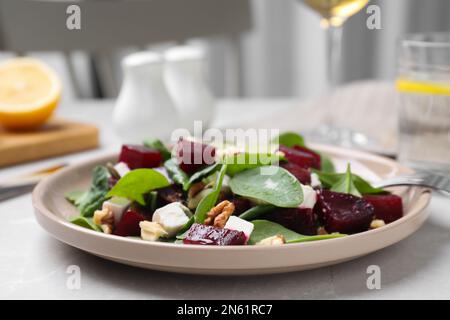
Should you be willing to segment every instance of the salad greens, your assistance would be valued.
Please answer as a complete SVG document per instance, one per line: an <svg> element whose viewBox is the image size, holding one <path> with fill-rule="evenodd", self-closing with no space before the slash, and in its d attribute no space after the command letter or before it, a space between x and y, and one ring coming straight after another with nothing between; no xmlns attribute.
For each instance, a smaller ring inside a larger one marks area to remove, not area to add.
<svg viewBox="0 0 450 320"><path fill-rule="evenodd" d="M324 172L329 173L333 173L335 172L335 168L331 158L324 154L320 152L317 153L321 156L321 171Z"/></svg>
<svg viewBox="0 0 450 320"><path fill-rule="evenodd" d="M187 174L181 169L177 163L177 159L176 161L175 157L164 162L164 166L166 169L171 179L177 184L182 185L183 189L183 190L187 190L189 187L189 178Z"/></svg>
<svg viewBox="0 0 450 320"><path fill-rule="evenodd" d="M372 223L375 218L389 223L403 216L401 197L371 186L369 182L352 172L349 163L345 172L336 173L332 160L324 154L308 148L302 136L293 132L286 132L276 138L284 151L251 152L251 146L228 146L220 150L221 144L207 145L200 141L181 137L173 149L169 149L158 139L143 142L148 148L132 145L123 146L118 160L124 169L133 168L121 177L110 167L98 166L93 169L91 185L87 191L74 191L66 194L66 199L76 206L81 214L69 220L75 224L93 230L118 236L139 238L145 241L157 241L186 244L217 245L275 244L270 237L282 235L286 243L293 243L338 238L349 234L366 231L377 226ZM216 163L210 164L203 151L213 147ZM220 203L214 213L221 216L211 218L205 223L208 213ZM196 163L176 156L186 152ZM316 174L321 183L316 183L317 179L312 173ZM118 197L125 201L113 201ZM320 161L321 170L316 170ZM377 196L363 197L368 194Z"/></svg>
<svg viewBox="0 0 450 320"><path fill-rule="evenodd" d="M145 140L143 144L147 147L150 148L160 151L164 161L165 161L171 158L171 153L163 143L161 140L157 139L148 139L150 140Z"/></svg>
<svg viewBox="0 0 450 320"><path fill-rule="evenodd" d="M65 195L65 197L69 202L78 207L79 204L81 199L83 198L86 192L86 191L79 190L76 190L68 192Z"/></svg>
<svg viewBox="0 0 450 320"><path fill-rule="evenodd" d="M224 177L227 170L227 164L223 164L217 176L213 191L203 198L198 205L194 214L195 218L195 222L199 223L203 223L206 218L207 214L216 204L220 194Z"/></svg>
<svg viewBox="0 0 450 320"><path fill-rule="evenodd" d="M362 195L369 194L385 194L388 192L383 189L374 187L368 182L362 178L358 175L350 173L348 169L346 173L333 173L315 170L312 171L318 175L320 181L325 188L331 188L335 185L340 181L346 179L346 176L350 175L353 183L358 193Z"/></svg>
<svg viewBox="0 0 450 320"><path fill-rule="evenodd" d="M347 168L345 175L343 175L331 186L330 190L336 192L344 193L349 194L360 197L362 195L361 194L356 187L353 180L354 180L353 176L351 172L351 168L350 163L348 163Z"/></svg>
<svg viewBox="0 0 450 320"><path fill-rule="evenodd" d="M69 221L72 223L88 229L100 232L103 232L101 228L95 224L93 223L92 218L87 218L82 216L78 216L73 218Z"/></svg>
<svg viewBox="0 0 450 320"><path fill-rule="evenodd" d="M191 226L195 221L195 217L194 215L189 218L189 219L183 226L178 233L176 237L176 239L180 239L182 240L184 236L187 232Z"/></svg>
<svg viewBox="0 0 450 320"><path fill-rule="evenodd" d="M263 205L265 204L261 205L258 205L251 208L239 215L239 218L249 221L250 221L257 218L262 215L269 213L275 210L277 208L274 206L269 204Z"/></svg>
<svg viewBox="0 0 450 320"><path fill-rule="evenodd" d="M223 166L219 163L216 163L196 172L189 178L188 183L182 188L186 191L188 190L191 185L197 182L202 180L202 179L207 177L218 171Z"/></svg>
<svg viewBox="0 0 450 320"><path fill-rule="evenodd" d="M253 153L244 152L235 154L228 155L224 158L224 162L228 164L227 176L233 176L240 172L250 169L262 166L276 164L280 161L284 159L280 154L268 153Z"/></svg>
<svg viewBox="0 0 450 320"><path fill-rule="evenodd" d="M151 211L154 212L157 208L157 192L155 191L150 191L152 192L149 192L147 200L146 198L146 203Z"/></svg>
<svg viewBox="0 0 450 320"><path fill-rule="evenodd" d="M276 142L277 142L281 145L283 145L287 147L293 147L297 145L303 147L305 147L305 143L304 139L300 134L292 132L285 132L276 137L271 141Z"/></svg>
<svg viewBox="0 0 450 320"><path fill-rule="evenodd" d="M102 204L107 198L106 194L108 193L109 187L109 182L110 174L108 170L105 166L96 166L92 172L93 179L90 187L88 191L84 192L78 191L73 191L66 194L66 199L67 199L76 206L79 211L81 216L86 217L91 217L95 211L101 208Z"/></svg>
<svg viewBox="0 0 450 320"><path fill-rule="evenodd" d="M244 171L234 176L230 181L230 187L233 193L245 197L258 200L278 207L293 208L298 207L303 201L303 192L300 182L290 173L286 170L280 167L270 166L264 166ZM265 174L265 171L270 172L272 174Z"/></svg>
<svg viewBox="0 0 450 320"><path fill-rule="evenodd" d="M249 244L255 244L262 240L272 236L281 235L286 239L286 243L294 243L310 241L322 240L336 238L345 236L344 234L334 233L335 234L317 235L311 236L303 235L286 228L279 224L266 220L253 220L254 229L251 235L249 240Z"/></svg>
<svg viewBox="0 0 450 320"><path fill-rule="evenodd" d="M105 196L110 197L114 196L123 197L136 202L142 205L145 205L144 194L154 190L169 186L171 184L166 177L158 171L151 169L136 169L131 171L121 178L113 188Z"/></svg>

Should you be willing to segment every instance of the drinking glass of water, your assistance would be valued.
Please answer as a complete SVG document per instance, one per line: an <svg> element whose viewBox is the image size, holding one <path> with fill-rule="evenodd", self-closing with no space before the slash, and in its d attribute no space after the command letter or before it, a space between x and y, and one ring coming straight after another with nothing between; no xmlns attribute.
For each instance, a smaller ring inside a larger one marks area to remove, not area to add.
<svg viewBox="0 0 450 320"><path fill-rule="evenodd" d="M398 68L398 76L396 82L396 87L398 92L399 122L399 160L404 163L417 168L442 170L450 172L450 34L433 33L411 35L400 41Z"/></svg>

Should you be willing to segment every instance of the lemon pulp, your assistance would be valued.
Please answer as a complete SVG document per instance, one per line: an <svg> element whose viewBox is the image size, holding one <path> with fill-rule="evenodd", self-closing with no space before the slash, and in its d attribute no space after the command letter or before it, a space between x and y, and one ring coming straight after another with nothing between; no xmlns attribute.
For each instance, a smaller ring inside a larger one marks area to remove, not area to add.
<svg viewBox="0 0 450 320"><path fill-rule="evenodd" d="M61 85L58 78L52 69L38 60L30 58L14 58L0 64L0 124L7 128L20 129L30 129L41 125L46 122L53 112L59 101L61 93Z"/></svg>

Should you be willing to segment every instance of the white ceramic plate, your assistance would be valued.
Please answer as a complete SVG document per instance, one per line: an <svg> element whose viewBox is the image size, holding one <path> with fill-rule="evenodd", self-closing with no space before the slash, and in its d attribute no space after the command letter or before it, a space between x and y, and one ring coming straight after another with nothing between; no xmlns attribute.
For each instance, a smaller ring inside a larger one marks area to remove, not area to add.
<svg viewBox="0 0 450 320"><path fill-rule="evenodd" d="M259 246L233 246L227 247L191 245L180 245L168 243L149 242L98 233L69 223L66 218L79 214L75 208L65 200L64 195L67 191L87 188L91 179L91 169L98 164L103 164L117 157L113 155L98 158L66 168L42 181L33 191L33 203L37 220L44 229L57 239L82 250L113 261L149 269L186 273L228 275L260 274L275 273L309 269L338 263L356 258L386 247L403 239L415 232L423 223L429 214L426 209L431 197L430 190L422 188L398 188L393 191L404 198L404 217L382 228L335 239L271 247ZM318 150L329 154L339 167L350 161L355 172L373 180L411 171L392 160L366 153L325 146L313 146Z"/></svg>

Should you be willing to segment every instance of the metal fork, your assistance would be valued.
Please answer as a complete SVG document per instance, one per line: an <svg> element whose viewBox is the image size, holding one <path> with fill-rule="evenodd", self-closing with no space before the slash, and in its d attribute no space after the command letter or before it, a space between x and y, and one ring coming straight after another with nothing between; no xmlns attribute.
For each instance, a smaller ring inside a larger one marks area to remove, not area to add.
<svg viewBox="0 0 450 320"><path fill-rule="evenodd" d="M375 183L374 182L374 186L381 188L392 186L418 186L427 187L436 190L450 192L450 173L446 174L444 172L440 173L427 171L420 171L412 174L399 176L388 179Z"/></svg>

